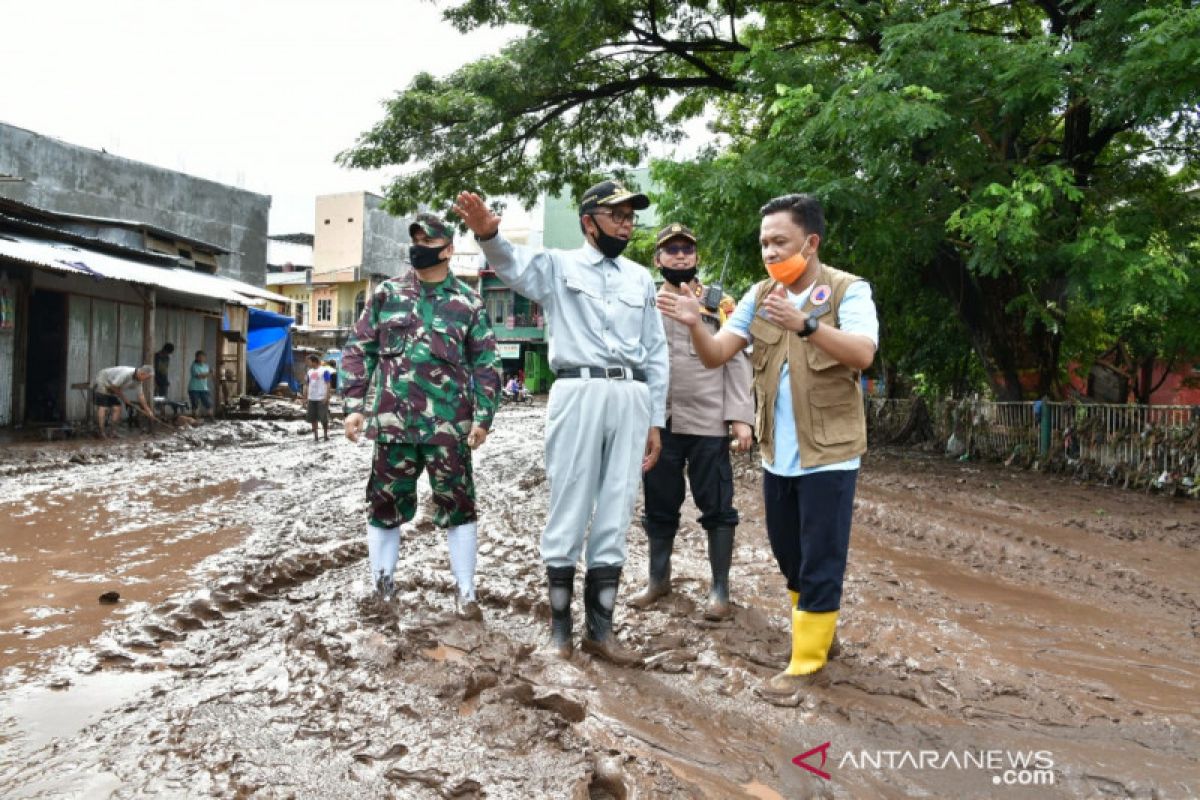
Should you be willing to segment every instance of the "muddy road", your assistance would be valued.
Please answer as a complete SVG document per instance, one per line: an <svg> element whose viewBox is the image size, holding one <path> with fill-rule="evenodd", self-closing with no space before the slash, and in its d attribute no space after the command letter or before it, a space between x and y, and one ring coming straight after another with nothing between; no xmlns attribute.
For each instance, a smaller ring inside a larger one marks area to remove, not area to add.
<svg viewBox="0 0 1200 800"><path fill-rule="evenodd" d="M1200 505L907 452L872 453L860 479L840 637L843 651L813 688L791 708L765 704L752 689L787 661L787 599L763 532L756 459L736 461L741 525L732 574L736 617L720 624L701 619L708 571L703 534L689 509L674 559L675 593L651 612L618 609L617 632L648 658L645 669L620 669L579 654L565 663L537 652L549 618L537 545L548 497L541 457L542 407L502 409L476 464L481 510L479 586L483 623L457 621L444 536L421 519L404 534L395 612L366 603L363 487L371 451L343 440L313 445L302 423L231 422L169 437L132 437L115 445L6 446L0 456L0 789L5 797L480 797L501 798L1102 797L1183 798L1200 796L1199 660ZM635 524L622 595L640 588L646 569L644 536ZM97 596L118 590L121 602L101 606ZM576 628L581 629L581 589L576 591Z"/></svg>

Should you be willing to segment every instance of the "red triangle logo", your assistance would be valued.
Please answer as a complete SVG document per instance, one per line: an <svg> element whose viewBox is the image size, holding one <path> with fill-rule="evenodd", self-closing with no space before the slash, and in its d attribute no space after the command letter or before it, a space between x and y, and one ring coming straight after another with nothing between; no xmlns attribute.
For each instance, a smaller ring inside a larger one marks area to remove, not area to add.
<svg viewBox="0 0 1200 800"><path fill-rule="evenodd" d="M807 763L806 759L820 753L820 767L824 767L827 760L827 752L832 743L828 741L812 749L793 758L792 762L797 766L809 771L825 780L831 780L831 774L817 767Z"/></svg>

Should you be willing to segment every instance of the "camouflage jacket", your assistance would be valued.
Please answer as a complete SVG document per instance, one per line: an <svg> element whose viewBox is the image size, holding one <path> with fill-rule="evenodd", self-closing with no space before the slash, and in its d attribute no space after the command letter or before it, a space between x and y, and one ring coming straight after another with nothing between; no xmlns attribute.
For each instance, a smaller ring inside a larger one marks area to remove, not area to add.
<svg viewBox="0 0 1200 800"><path fill-rule="evenodd" d="M500 382L495 338L479 294L453 276L431 286L420 282L413 271L403 277L382 283L372 295L344 348L340 378L347 413L362 412L368 414L367 435L377 441L443 445L452 445L469 433L472 423L489 428L495 412Z"/></svg>

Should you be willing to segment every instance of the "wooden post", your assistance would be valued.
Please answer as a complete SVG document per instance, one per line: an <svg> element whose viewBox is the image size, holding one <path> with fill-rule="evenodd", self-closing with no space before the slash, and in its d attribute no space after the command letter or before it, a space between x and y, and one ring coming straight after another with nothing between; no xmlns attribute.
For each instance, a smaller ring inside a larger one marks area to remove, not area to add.
<svg viewBox="0 0 1200 800"><path fill-rule="evenodd" d="M154 287L148 285L142 292L144 303L142 355L141 364L132 366L138 367L142 364L152 364L154 351L156 306L156 291Z"/></svg>

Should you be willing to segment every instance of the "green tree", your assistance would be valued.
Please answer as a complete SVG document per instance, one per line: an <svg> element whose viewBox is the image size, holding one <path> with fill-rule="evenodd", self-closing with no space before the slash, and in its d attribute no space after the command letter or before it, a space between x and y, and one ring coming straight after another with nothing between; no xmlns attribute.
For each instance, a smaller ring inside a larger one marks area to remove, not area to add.
<svg viewBox="0 0 1200 800"><path fill-rule="evenodd" d="M599 173L645 160L650 142L678 142L684 121L703 115L710 119L717 142L693 159L655 165L661 213L694 224L709 245L705 263L714 264L730 248L737 282L761 275L756 239L757 208L769 196L807 190L823 198L831 214L825 258L872 280L885 329L884 360L950 385L970 373L972 352L1000 398L1059 393L1065 359L1097 336L1070 336L1071 321L1085 319L1111 336L1146 339L1142 352L1187 343L1173 330L1192 321L1165 319L1160 336L1144 336L1146 315L1123 314L1121 300L1148 275L1188 298L1186 248L1200 229L1198 200L1183 189L1195 185L1200 107L1200 7L1182 0L764 0L709 2L698 0L464 0L446 11L448 21L464 30L486 25L522 25L525 37L441 79L422 74L388 103L386 117L339 158L350 166L416 165L387 189L393 210L447 199L464 187L531 200L568 184L578 193ZM1081 304L1099 304L1091 318L1076 312Z"/></svg>

